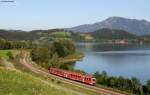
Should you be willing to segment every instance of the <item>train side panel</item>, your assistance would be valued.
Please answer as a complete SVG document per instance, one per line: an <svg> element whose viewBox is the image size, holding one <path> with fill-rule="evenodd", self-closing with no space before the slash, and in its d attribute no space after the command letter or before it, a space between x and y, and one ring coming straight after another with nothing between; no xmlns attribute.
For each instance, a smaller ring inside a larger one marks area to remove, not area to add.
<svg viewBox="0 0 150 95"><path fill-rule="evenodd" d="M60 76L60 77L64 77L69 79L81 82L83 82L83 83L92 85L95 84L95 81L93 81L93 77L91 76L85 76L79 73L67 71L55 68L49 68L49 73Z"/></svg>

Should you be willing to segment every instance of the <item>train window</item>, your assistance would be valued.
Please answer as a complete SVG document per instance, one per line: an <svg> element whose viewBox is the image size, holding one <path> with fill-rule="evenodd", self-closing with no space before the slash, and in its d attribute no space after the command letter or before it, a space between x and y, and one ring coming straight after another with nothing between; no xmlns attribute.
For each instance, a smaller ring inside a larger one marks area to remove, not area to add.
<svg viewBox="0 0 150 95"><path fill-rule="evenodd" d="M93 81L96 81L96 78L92 78Z"/></svg>

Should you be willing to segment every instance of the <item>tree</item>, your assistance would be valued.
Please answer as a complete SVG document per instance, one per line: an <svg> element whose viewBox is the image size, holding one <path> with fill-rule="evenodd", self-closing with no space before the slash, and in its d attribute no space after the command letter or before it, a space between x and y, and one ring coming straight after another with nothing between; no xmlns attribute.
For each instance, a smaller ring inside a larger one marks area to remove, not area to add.
<svg viewBox="0 0 150 95"><path fill-rule="evenodd" d="M69 68L67 64L61 64L59 68L61 69L68 70L69 70Z"/></svg>
<svg viewBox="0 0 150 95"><path fill-rule="evenodd" d="M64 69L70 69L70 67L63 64L60 64L59 59L67 56L70 54L75 52L75 48L74 44L70 41L69 41L59 40L61 41L56 41L49 44L41 44L43 45L33 47L33 49L31 51L31 56L32 60L44 67L47 68L50 66Z"/></svg>
<svg viewBox="0 0 150 95"><path fill-rule="evenodd" d="M50 63L52 67L60 67L60 64L58 59L59 57L57 53L55 53L49 61L49 65Z"/></svg>
<svg viewBox="0 0 150 95"><path fill-rule="evenodd" d="M150 80L148 80L146 86L147 86L147 90L150 95Z"/></svg>
<svg viewBox="0 0 150 95"><path fill-rule="evenodd" d="M108 79L108 77L106 71L102 71L102 75L101 73L102 77L102 80L104 85L108 85L108 81L107 83Z"/></svg>
<svg viewBox="0 0 150 95"><path fill-rule="evenodd" d="M14 59L14 57L12 53L12 52L9 51L6 55L11 59Z"/></svg>
<svg viewBox="0 0 150 95"><path fill-rule="evenodd" d="M131 80L132 84L132 86L134 93L142 94L141 93L143 92L141 88L142 87L139 80L137 78L133 77Z"/></svg>
<svg viewBox="0 0 150 95"><path fill-rule="evenodd" d="M31 41L12 41L8 40L0 39L0 49L27 49L31 48L34 44L33 45Z"/></svg>
<svg viewBox="0 0 150 95"><path fill-rule="evenodd" d="M138 79L134 77L132 79L128 79L121 76L120 77L116 77L108 76L106 72L105 71L101 72L103 73L95 72L94 76L95 76L97 83L103 85L115 88L122 90L131 92L137 95L144 95L144 94L147 90L148 88L149 90L149 94L150 92L150 81L147 82L147 85L144 89L143 87Z"/></svg>
<svg viewBox="0 0 150 95"><path fill-rule="evenodd" d="M115 87L116 83L116 78L114 77L110 77L109 80L108 84L110 85L108 86Z"/></svg>

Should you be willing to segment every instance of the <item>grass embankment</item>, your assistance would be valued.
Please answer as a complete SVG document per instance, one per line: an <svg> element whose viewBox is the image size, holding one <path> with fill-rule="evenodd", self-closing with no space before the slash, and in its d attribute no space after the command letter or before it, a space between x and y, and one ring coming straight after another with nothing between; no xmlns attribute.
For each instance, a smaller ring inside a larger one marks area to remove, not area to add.
<svg viewBox="0 0 150 95"><path fill-rule="evenodd" d="M17 55L19 51L17 50L0 50L0 59L1 57L8 58L7 54L8 52L12 52L14 57L15 56Z"/></svg>
<svg viewBox="0 0 150 95"><path fill-rule="evenodd" d="M7 60L9 57L7 55L8 52L12 52L14 57L15 56L20 52L16 50L0 50L1 59L0 60L0 95L76 95L76 93L72 91L67 91L70 89L64 88L58 85L59 82L53 83L51 82L53 81L48 81L40 77L38 77L34 74L32 73L26 72L23 70L30 71L26 69L28 68L23 68L25 69L20 71L21 66L22 67L24 67L19 64L17 64L15 65L8 61ZM8 68L4 68L8 66L7 63L8 62L10 63L8 64L14 65L14 68L9 67L9 70Z"/></svg>
<svg viewBox="0 0 150 95"><path fill-rule="evenodd" d="M0 95L76 95L74 94L73 93L66 90L61 89L58 87L55 86L57 85L49 84L45 83L45 81L43 81L40 79L36 77L29 75L31 74L24 73L20 71L16 70L10 70L2 68L0 68Z"/></svg>
<svg viewBox="0 0 150 95"><path fill-rule="evenodd" d="M33 72L28 68L21 64L19 64L19 61L20 57L22 56L18 56L19 58L16 58L14 63L13 61L15 68L16 68L24 72L30 73L32 76L37 76L35 77L41 78L41 79L53 84L58 85L62 87L67 89L69 91L77 92L78 95L100 95L100 94L84 88L83 87L79 87L71 84L67 84L66 82L63 82L50 76L45 75L41 74L38 74ZM36 68L43 71L47 72L47 70L43 68L38 65L35 64L31 62L32 65ZM28 61L31 61L30 57L29 59L28 57Z"/></svg>
<svg viewBox="0 0 150 95"><path fill-rule="evenodd" d="M71 54L63 58L61 58L59 59L60 63L64 63L75 62L83 59L84 55L82 52L78 51L75 52L77 53Z"/></svg>
<svg viewBox="0 0 150 95"><path fill-rule="evenodd" d="M12 52L12 53L14 57L20 52L17 50L0 50L0 66L4 66L4 63L3 62L7 60L9 57L7 55L8 52Z"/></svg>
<svg viewBox="0 0 150 95"><path fill-rule="evenodd" d="M14 61L12 60L13 63L11 64L18 70L9 70L5 68L4 70L4 67L5 65L1 67L0 65L0 95L76 95L74 94L81 95L99 95L99 94L92 91L87 90L81 87L82 88L69 84L67 84L63 82L53 78L49 76L37 74L33 72L23 65L19 63L19 61L21 57L21 55L20 54L17 58L16 56ZM8 58L7 55L8 50L0 51L3 52L3 56L5 56L5 58ZM16 52L12 52L14 51L12 49L11 52L16 54ZM39 67L40 70L40 68L38 65L37 68ZM4 62L3 60L2 63Z"/></svg>

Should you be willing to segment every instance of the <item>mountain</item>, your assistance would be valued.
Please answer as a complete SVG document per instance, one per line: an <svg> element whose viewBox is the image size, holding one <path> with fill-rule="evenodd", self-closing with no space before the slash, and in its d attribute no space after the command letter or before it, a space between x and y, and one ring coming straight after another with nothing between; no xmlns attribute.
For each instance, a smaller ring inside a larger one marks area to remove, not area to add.
<svg viewBox="0 0 150 95"><path fill-rule="evenodd" d="M67 30L78 32L91 32L95 31L99 29L105 28L114 29L119 29L127 31L133 34L140 35L150 35L150 22L149 22L145 20L130 19L121 17L111 17L103 21L96 23L92 24L88 24L77 26L69 29Z"/></svg>

